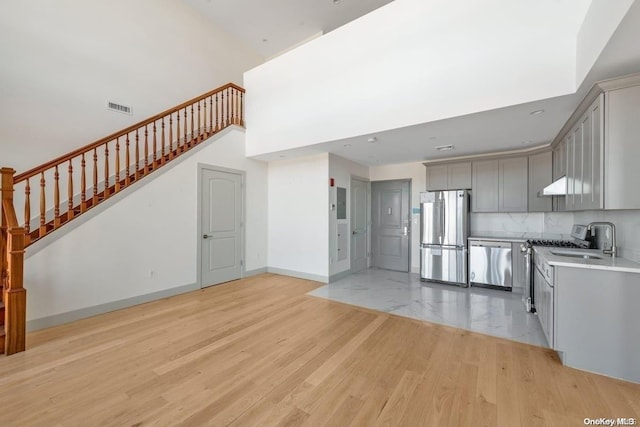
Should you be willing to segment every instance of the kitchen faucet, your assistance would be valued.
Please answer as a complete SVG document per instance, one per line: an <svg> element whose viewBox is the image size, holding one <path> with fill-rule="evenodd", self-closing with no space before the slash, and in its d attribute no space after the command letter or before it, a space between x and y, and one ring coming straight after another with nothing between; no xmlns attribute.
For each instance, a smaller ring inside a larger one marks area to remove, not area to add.
<svg viewBox="0 0 640 427"><path fill-rule="evenodd" d="M611 245L610 249L603 249L603 253L611 255L612 257L616 257L617 253L616 242L616 236L615 225L610 222L593 222L587 225L587 231L591 231L593 226L606 226L610 228L611 232Z"/></svg>

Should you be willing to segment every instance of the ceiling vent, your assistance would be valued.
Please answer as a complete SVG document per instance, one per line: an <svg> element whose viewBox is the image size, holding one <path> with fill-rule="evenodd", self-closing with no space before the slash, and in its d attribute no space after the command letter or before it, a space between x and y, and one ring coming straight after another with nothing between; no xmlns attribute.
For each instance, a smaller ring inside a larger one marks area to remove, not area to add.
<svg viewBox="0 0 640 427"><path fill-rule="evenodd" d="M116 103L111 101L107 101L107 109L118 112L130 115L132 115L132 108L128 106Z"/></svg>
<svg viewBox="0 0 640 427"><path fill-rule="evenodd" d="M444 145L440 146L435 146L436 150L441 151L448 151L453 149L454 148L453 145Z"/></svg>

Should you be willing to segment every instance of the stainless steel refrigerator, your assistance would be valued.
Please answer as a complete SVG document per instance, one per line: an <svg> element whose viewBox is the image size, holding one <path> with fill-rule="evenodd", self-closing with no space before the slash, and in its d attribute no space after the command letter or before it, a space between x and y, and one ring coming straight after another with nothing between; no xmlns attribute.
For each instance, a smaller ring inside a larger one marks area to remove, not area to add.
<svg viewBox="0 0 640 427"><path fill-rule="evenodd" d="M469 230L469 190L452 190L420 193L421 207L420 213L421 221L420 235L421 239L420 253L421 257L420 272L421 280L448 283L467 286L467 262L468 254L467 241Z"/></svg>

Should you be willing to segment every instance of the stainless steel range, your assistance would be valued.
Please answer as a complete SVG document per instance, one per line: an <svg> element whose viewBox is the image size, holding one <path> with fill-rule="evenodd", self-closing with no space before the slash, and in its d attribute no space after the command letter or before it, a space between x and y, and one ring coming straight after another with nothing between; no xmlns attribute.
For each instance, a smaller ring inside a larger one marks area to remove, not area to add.
<svg viewBox="0 0 640 427"><path fill-rule="evenodd" d="M538 239L531 239L521 244L521 251L525 260L525 289L523 295L523 301L528 312L536 313L535 303L533 281L533 270L534 266L533 259L534 254L533 247L536 246L555 247L574 248L592 248L592 240L590 231L586 225L573 224L571 234L572 240Z"/></svg>

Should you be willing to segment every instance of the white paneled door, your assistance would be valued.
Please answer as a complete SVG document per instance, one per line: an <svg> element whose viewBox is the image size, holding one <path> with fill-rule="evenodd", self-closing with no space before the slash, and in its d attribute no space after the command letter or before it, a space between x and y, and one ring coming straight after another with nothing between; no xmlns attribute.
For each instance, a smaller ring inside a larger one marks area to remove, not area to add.
<svg viewBox="0 0 640 427"><path fill-rule="evenodd" d="M243 176L240 174L208 169L201 169L201 242L201 282L203 287L209 286L241 278L242 272L243 236L242 230L243 208L242 186Z"/></svg>

